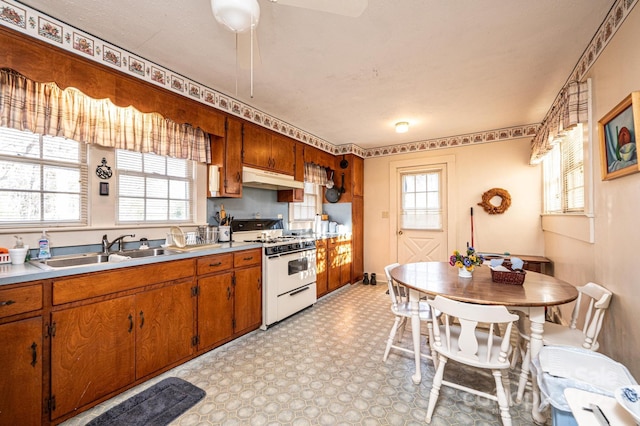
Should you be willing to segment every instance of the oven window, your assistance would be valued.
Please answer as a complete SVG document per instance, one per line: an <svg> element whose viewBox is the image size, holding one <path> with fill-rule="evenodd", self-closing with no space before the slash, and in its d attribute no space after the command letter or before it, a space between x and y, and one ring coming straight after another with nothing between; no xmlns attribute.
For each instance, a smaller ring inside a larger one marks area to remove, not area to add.
<svg viewBox="0 0 640 426"><path fill-rule="evenodd" d="M306 258L302 258L298 259L292 260L288 262L288 275L293 275L308 270L308 259Z"/></svg>

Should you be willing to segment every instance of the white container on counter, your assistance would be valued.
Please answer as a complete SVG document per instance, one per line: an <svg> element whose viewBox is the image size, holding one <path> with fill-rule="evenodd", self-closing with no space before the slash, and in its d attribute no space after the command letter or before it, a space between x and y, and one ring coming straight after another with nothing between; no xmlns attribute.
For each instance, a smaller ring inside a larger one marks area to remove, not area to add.
<svg viewBox="0 0 640 426"><path fill-rule="evenodd" d="M321 223L321 234L327 234L329 231L329 221L327 220L323 220Z"/></svg>
<svg viewBox="0 0 640 426"><path fill-rule="evenodd" d="M24 247L20 248L11 248L8 250L11 261L12 264L16 265L25 263L26 255L29 249L27 244Z"/></svg>
<svg viewBox="0 0 640 426"><path fill-rule="evenodd" d="M218 241L221 242L228 242L230 241L231 231L230 226L226 225L224 226L219 226L218 229Z"/></svg>

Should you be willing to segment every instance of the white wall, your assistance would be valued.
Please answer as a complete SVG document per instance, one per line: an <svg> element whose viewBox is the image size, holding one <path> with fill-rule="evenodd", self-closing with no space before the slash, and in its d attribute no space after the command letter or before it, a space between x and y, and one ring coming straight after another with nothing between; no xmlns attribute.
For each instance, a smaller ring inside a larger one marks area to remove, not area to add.
<svg viewBox="0 0 640 426"><path fill-rule="evenodd" d="M470 207L474 207L475 246L481 251L539 255L544 255L544 245L540 222L541 201L540 166L528 166L530 151L530 139L526 138L432 151L366 159L364 170L365 193L364 200L364 264L366 272L375 272L380 276L384 274L383 266L396 261L396 248L390 240L390 223L395 223L394 200L390 200L389 178L391 163L408 159L415 160L425 159L425 163L436 157L454 156L455 180L451 183L450 204L456 206L454 213L454 222L449 225L454 234L455 247L449 247L449 251L465 248L470 238ZM489 215L478 205L484 192L495 187L506 189L512 197L512 205L503 215ZM389 212L389 218L383 218L383 212Z"/></svg>
<svg viewBox="0 0 640 426"><path fill-rule="evenodd" d="M640 239L640 172L609 181L601 181L600 176L600 161L598 128L597 122L631 92L640 90L640 55L638 55L637 42L640 38L640 8L636 7L632 12L589 72L588 77L592 77L593 97L593 121L590 127L595 140L591 150L594 161L594 197L595 235L593 244L551 232L545 232L545 252L547 257L553 258L556 276L577 285L592 281L602 284L615 294L605 320L600 341L602 352L627 366L636 379L640 381L640 343L638 327L638 308L640 304L640 279L637 256ZM635 129L637 135L640 129Z"/></svg>

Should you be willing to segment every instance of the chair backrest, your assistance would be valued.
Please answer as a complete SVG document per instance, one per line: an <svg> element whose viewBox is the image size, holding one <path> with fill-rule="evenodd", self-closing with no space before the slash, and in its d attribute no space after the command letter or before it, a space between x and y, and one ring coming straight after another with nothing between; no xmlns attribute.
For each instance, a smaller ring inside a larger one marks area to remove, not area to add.
<svg viewBox="0 0 640 426"><path fill-rule="evenodd" d="M518 316L509 312L504 306L490 305L481 305L456 301L439 296L434 299L427 301L433 308L441 312L443 317L440 321L444 330L444 337L442 335L438 320L434 317L433 321L434 329L434 346L444 346L449 354L456 359L465 359L481 363L509 363L507 357L510 351L510 338L501 339L498 327L503 324L507 327L504 336L510 336L513 322L518 320ZM476 333L479 324L487 325L488 331L481 340L477 339L480 333ZM460 329L459 333L452 333L452 318L458 319ZM495 356L494 345L500 341L500 351L496 360ZM457 342L457 347L452 347Z"/></svg>
<svg viewBox="0 0 640 426"><path fill-rule="evenodd" d="M400 286L395 282L391 276L391 272L395 267L399 266L399 263L392 263L394 264L387 265L384 269L388 284L388 291L394 307L398 306L398 304L406 301L406 291L400 288Z"/></svg>
<svg viewBox="0 0 640 426"><path fill-rule="evenodd" d="M585 336L583 347L590 349L597 340L602 324L605 312L609 306L612 296L612 292L594 282L590 282L585 285L577 288L579 294L572 312L570 328L575 329L582 310L582 303L583 299L588 299L588 305L585 311L584 320L582 331Z"/></svg>

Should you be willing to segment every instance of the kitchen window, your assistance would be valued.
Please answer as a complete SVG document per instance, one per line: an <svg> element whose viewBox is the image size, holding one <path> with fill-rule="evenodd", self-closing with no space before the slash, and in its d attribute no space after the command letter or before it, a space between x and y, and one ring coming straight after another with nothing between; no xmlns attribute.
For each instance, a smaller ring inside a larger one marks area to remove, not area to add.
<svg viewBox="0 0 640 426"><path fill-rule="evenodd" d="M121 224L148 222L166 223L175 222L193 222L193 215L194 166L193 161L157 155L150 153L144 153L122 150L116 150L116 163L118 186L117 221Z"/></svg>
<svg viewBox="0 0 640 426"><path fill-rule="evenodd" d="M543 173L544 213L549 214L578 213L584 212L585 204L585 194L584 158L583 149L584 133L582 124L578 124L558 140L551 151L545 156L542 163Z"/></svg>
<svg viewBox="0 0 640 426"><path fill-rule="evenodd" d="M290 207L289 211L290 217L290 222L299 222L300 225L308 225L314 221L316 214L320 214L318 199L319 190L320 186L313 183L305 182L304 187L304 202L289 203Z"/></svg>
<svg viewBox="0 0 640 426"><path fill-rule="evenodd" d="M0 226L7 227L30 226L75 226L87 224L87 151L86 144L60 137L47 136L0 126Z"/></svg>

